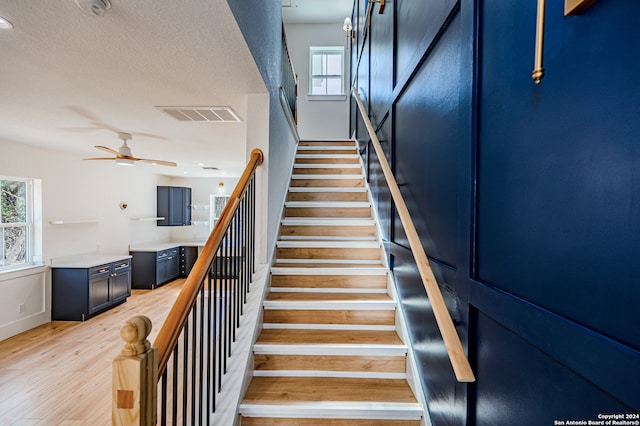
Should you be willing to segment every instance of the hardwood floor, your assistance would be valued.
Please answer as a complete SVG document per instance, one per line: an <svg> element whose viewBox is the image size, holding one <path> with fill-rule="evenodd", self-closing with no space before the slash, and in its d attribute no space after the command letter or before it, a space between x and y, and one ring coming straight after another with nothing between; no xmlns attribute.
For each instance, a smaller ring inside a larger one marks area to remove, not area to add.
<svg viewBox="0 0 640 426"><path fill-rule="evenodd" d="M61 426L111 425L111 364L124 344L119 335L119 329L130 316L144 314L152 320L153 328L148 340L153 341L185 279L179 279L153 290L132 290L132 295L124 304L84 322L54 321L0 342L0 426L16 425Z"/></svg>

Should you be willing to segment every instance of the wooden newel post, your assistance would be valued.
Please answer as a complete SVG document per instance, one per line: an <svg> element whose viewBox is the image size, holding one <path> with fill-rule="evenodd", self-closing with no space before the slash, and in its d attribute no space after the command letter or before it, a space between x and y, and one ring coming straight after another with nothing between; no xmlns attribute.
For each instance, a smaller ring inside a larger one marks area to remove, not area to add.
<svg viewBox="0 0 640 426"><path fill-rule="evenodd" d="M129 319L121 329L120 334L125 343L124 347L120 355L114 359L112 366L112 425L120 425L127 426L131 425L142 426L156 425L157 415L157 349L152 347L147 339L152 327L150 319L144 316L136 316Z"/></svg>

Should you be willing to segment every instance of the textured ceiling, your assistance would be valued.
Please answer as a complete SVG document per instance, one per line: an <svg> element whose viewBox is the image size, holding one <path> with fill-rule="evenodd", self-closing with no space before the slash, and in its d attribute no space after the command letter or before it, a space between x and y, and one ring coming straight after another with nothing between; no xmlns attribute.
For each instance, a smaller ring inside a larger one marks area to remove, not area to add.
<svg viewBox="0 0 640 426"><path fill-rule="evenodd" d="M80 158L103 156L93 145L103 145L117 150L120 144L115 132L124 131L134 135L130 145L135 156L179 162L177 168L162 167L161 173L197 176L217 175L202 170L198 163L218 167L228 175L236 174L244 163L246 130L246 94L266 93L262 79L225 0L111 0L112 8L101 17L89 16L79 9L73 0L1 0L0 15L13 23L14 29L0 31L0 139L67 151ZM178 122L157 109L156 106L231 106L243 121L239 123ZM156 169L160 166L140 165Z"/></svg>

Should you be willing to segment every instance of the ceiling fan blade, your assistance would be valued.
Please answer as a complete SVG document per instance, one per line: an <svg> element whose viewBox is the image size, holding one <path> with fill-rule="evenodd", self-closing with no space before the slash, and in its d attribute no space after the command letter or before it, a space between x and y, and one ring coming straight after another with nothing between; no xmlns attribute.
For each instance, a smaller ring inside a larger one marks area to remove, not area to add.
<svg viewBox="0 0 640 426"><path fill-rule="evenodd" d="M116 155L120 154L118 152L110 148L103 146L95 146L95 148L112 154Z"/></svg>
<svg viewBox="0 0 640 426"><path fill-rule="evenodd" d="M82 160L108 160L112 161L116 159L112 157L110 158L85 158Z"/></svg>
<svg viewBox="0 0 640 426"><path fill-rule="evenodd" d="M178 163L172 162L159 160L147 159L138 158L134 158L135 161L140 161L153 164L160 165L176 167Z"/></svg>

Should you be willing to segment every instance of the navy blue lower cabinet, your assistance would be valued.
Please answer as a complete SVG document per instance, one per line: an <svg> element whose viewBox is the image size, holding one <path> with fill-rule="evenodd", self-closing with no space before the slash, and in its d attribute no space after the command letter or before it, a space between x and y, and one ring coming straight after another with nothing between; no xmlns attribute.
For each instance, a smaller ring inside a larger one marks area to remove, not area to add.
<svg viewBox="0 0 640 426"><path fill-rule="evenodd" d="M83 321L89 318L124 302L130 294L131 284L131 267L129 258L93 267L52 267L52 320L78 320Z"/></svg>
<svg viewBox="0 0 640 426"><path fill-rule="evenodd" d="M156 251L137 251L131 252L132 258L132 288L139 289L153 289L174 279L180 275L180 247L173 247L168 249Z"/></svg>

